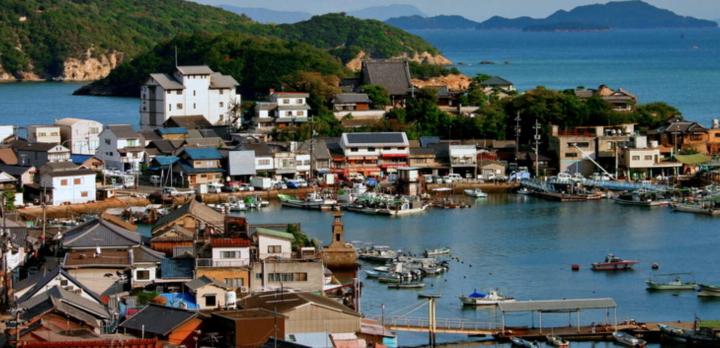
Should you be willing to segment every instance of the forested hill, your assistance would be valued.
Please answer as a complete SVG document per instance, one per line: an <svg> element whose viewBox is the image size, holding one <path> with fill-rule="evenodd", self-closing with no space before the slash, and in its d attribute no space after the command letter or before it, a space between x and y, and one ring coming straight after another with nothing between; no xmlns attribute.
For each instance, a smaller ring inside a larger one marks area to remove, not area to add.
<svg viewBox="0 0 720 348"><path fill-rule="evenodd" d="M254 22L248 18L214 7L181 0L2 0L0 4L0 80L60 78L66 80L90 80L102 78L122 62L126 62L160 43L168 41L177 35L204 32L211 34L235 33L270 36L282 39L305 42L319 48L326 49L346 60L354 53L362 51L381 58L405 54L411 57L426 52L436 54L437 50L420 38L374 20L361 20L339 14L320 16L292 25L265 25Z"/></svg>

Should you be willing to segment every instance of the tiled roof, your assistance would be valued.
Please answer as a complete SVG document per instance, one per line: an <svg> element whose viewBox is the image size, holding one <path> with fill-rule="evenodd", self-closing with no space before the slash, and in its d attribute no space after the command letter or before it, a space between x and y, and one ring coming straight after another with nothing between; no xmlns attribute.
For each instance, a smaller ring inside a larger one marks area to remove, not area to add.
<svg viewBox="0 0 720 348"><path fill-rule="evenodd" d="M169 127L165 128L161 128L157 129L158 134L162 135L179 134L187 134L188 130L186 128L180 127Z"/></svg>
<svg viewBox="0 0 720 348"><path fill-rule="evenodd" d="M139 332L143 331L147 333L162 336L167 336L175 329L186 322L196 317L198 313L180 309L151 304L120 324L119 327Z"/></svg>
<svg viewBox="0 0 720 348"><path fill-rule="evenodd" d="M153 226L153 231L154 231L180 218L185 214L189 214L200 220L217 228L223 228L224 224L224 216L220 213L209 207L201 203L194 200L191 201L173 210L168 214L160 218Z"/></svg>
<svg viewBox="0 0 720 348"><path fill-rule="evenodd" d="M293 292L268 292L264 293L258 293L240 300L240 304L243 309L262 308L280 313L286 313L305 305L311 303L336 310L355 317L360 317L360 314L345 306L329 298L309 293Z"/></svg>
<svg viewBox="0 0 720 348"><path fill-rule="evenodd" d="M103 219L96 219L73 228L63 235L62 244L64 248L80 248L113 247L129 247L141 244L141 237L138 233L124 229Z"/></svg>
<svg viewBox="0 0 720 348"><path fill-rule="evenodd" d="M98 254L96 250L88 249L82 250L72 250L66 253L63 262L63 267L68 268L101 267L122 268L131 266L129 251L125 249L104 249Z"/></svg>
<svg viewBox="0 0 720 348"><path fill-rule="evenodd" d="M182 151L192 160L213 160L222 159L222 155L220 153L217 148L186 148Z"/></svg>
<svg viewBox="0 0 720 348"><path fill-rule="evenodd" d="M37 316L45 313L48 309L53 308L71 316L84 321L94 326L100 324L99 319L109 319L110 315L105 306L82 297L69 291L64 290L59 286L55 286L41 294L18 304L18 308L24 309L20 317L24 320L30 320Z"/></svg>
<svg viewBox="0 0 720 348"><path fill-rule="evenodd" d="M192 115L190 116L174 116L169 118L164 124L165 127L182 127L188 129L195 129L208 128L213 126L204 116L200 115Z"/></svg>
<svg viewBox="0 0 720 348"><path fill-rule="evenodd" d="M408 146L408 141L404 132L360 132L358 133L343 133L342 137L347 145L364 145L368 144L373 145L395 145Z"/></svg>
<svg viewBox="0 0 720 348"><path fill-rule="evenodd" d="M213 285L222 288L226 288L225 285L207 276L204 275L201 277L193 280L189 282L185 283L185 286L193 292L207 285Z"/></svg>
<svg viewBox="0 0 720 348"><path fill-rule="evenodd" d="M187 75L208 75L213 74L213 71L206 65L191 65L189 66L177 66L177 70L182 74Z"/></svg>
<svg viewBox="0 0 720 348"><path fill-rule="evenodd" d="M16 150L21 151L29 151L42 152L46 152L55 147L59 145L58 144L52 143L23 143L16 146Z"/></svg>
<svg viewBox="0 0 720 348"><path fill-rule="evenodd" d="M366 93L342 93L336 95L333 101L334 104L340 104L361 103L370 103L371 101Z"/></svg>
<svg viewBox="0 0 720 348"><path fill-rule="evenodd" d="M81 289L90 296L94 298L98 302L102 301L99 296L76 279L59 266L56 266L53 270L49 271L37 279L36 282L31 289L24 293L17 301L19 303L24 302L30 299L50 282L58 276L62 276L74 285Z"/></svg>
<svg viewBox="0 0 720 348"><path fill-rule="evenodd" d="M509 81L501 77L497 76L491 76L491 77L483 81L482 81L481 85L486 86L494 87L513 86L512 82Z"/></svg>
<svg viewBox="0 0 720 348"><path fill-rule="evenodd" d="M168 90L181 90L185 87L173 77L167 74L159 73L154 73L149 76L159 84L163 89Z"/></svg>
<svg viewBox="0 0 720 348"><path fill-rule="evenodd" d="M215 248L230 247L248 247L251 245L251 241L247 239L239 238L211 238L210 243L211 247Z"/></svg>
<svg viewBox="0 0 720 348"><path fill-rule="evenodd" d="M364 84L375 84L384 87L390 95L406 95L411 87L411 77L408 62L404 60L371 60L364 61L362 67Z"/></svg>
<svg viewBox="0 0 720 348"><path fill-rule="evenodd" d="M212 89L229 88L233 88L239 85L239 84L232 76L228 75L224 75L220 73L212 73L210 81L210 88Z"/></svg>
<svg viewBox="0 0 720 348"><path fill-rule="evenodd" d="M108 129L118 138L124 139L125 138L139 138L139 134L133 130L132 126L125 124L118 125L110 125L105 128Z"/></svg>
<svg viewBox="0 0 720 348"><path fill-rule="evenodd" d="M166 156L158 155L160 156L156 156L153 158L153 162L162 167L168 167L175 163L175 162L179 160L180 159L176 156Z"/></svg>
<svg viewBox="0 0 720 348"><path fill-rule="evenodd" d="M291 241L295 239L293 234L286 232L271 229L259 227L257 228L256 229L256 233L260 235L277 238L291 240Z"/></svg>

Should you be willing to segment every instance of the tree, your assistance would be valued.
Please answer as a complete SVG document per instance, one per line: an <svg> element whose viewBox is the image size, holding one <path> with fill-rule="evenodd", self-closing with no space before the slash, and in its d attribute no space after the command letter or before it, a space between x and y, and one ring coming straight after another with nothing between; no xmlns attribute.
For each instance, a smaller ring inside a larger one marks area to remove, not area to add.
<svg viewBox="0 0 720 348"><path fill-rule="evenodd" d="M638 124L641 127L650 129L660 127L671 119L676 118L682 119L682 114L677 108L662 102L656 102L638 106L635 111L636 116L635 120Z"/></svg>
<svg viewBox="0 0 720 348"><path fill-rule="evenodd" d="M380 110L384 109L388 105L390 105L391 101L390 97L387 91L383 86L371 84L361 86L361 90L366 93L371 101L371 108L376 110Z"/></svg>

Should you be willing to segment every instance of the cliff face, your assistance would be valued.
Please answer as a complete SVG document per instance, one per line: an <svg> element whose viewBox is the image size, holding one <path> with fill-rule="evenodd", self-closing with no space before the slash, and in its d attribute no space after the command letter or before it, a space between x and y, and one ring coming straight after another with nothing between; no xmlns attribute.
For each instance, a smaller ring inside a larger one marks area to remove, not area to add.
<svg viewBox="0 0 720 348"><path fill-rule="evenodd" d="M63 75L56 78L66 81L92 81L101 79L107 76L111 70L121 63L124 54L117 52L110 52L93 56L91 50L87 50L81 58L69 58L64 61Z"/></svg>
<svg viewBox="0 0 720 348"><path fill-rule="evenodd" d="M14 77L3 69L2 65L0 65L0 81L10 81L15 79Z"/></svg>
<svg viewBox="0 0 720 348"><path fill-rule="evenodd" d="M420 53L416 53L412 56L405 54L398 56L392 58L400 58L407 59L414 62L421 63L436 65L452 65L453 63L447 58L439 54L434 55L428 52L424 52ZM353 71L359 71L362 67L362 61L365 59L370 59L371 57L367 55L365 51L360 51L353 59L346 63L346 67Z"/></svg>
<svg viewBox="0 0 720 348"><path fill-rule="evenodd" d="M424 80L414 79L410 82L417 88L423 88L433 86L446 86L452 91L461 91L466 90L471 85L472 79L466 75L460 74L452 74L445 76L435 77L428 80Z"/></svg>

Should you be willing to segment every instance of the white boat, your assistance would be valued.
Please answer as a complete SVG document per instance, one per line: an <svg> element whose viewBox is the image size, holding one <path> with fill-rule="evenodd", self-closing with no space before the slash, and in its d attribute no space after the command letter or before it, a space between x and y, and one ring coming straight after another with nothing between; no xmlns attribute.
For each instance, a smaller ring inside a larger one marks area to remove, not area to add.
<svg viewBox="0 0 720 348"><path fill-rule="evenodd" d="M613 337L615 341L624 346L641 348L646 346L647 342L646 341L624 332L617 331L613 333Z"/></svg>
<svg viewBox="0 0 720 348"><path fill-rule="evenodd" d="M283 206L305 209L318 210L329 210L338 203L336 200L325 198L320 194L316 192L312 192L307 194L304 199L299 199L293 196L282 194L277 195Z"/></svg>
<svg viewBox="0 0 720 348"><path fill-rule="evenodd" d="M443 255L450 254L451 250L449 247L442 247L440 248L432 249L428 249L424 251L425 258L426 257L430 257Z"/></svg>
<svg viewBox="0 0 720 348"><path fill-rule="evenodd" d="M237 201L229 204L229 211L232 212L243 212L249 209L247 207L246 204L242 201Z"/></svg>
<svg viewBox="0 0 720 348"><path fill-rule="evenodd" d="M547 343L552 346L562 348L567 348L570 346L569 341L563 339L559 336L549 335L546 338Z"/></svg>
<svg viewBox="0 0 720 348"><path fill-rule="evenodd" d="M501 295L497 291L493 290L486 294L475 291L467 296L464 295L460 297L461 302L465 305L479 306L483 306L496 305L500 303L509 302L513 302L516 300L514 298Z"/></svg>
<svg viewBox="0 0 720 348"><path fill-rule="evenodd" d="M674 211L690 213L706 215L715 216L720 216L720 205L715 202L706 203L705 201L700 203L675 203L671 205Z"/></svg>
<svg viewBox="0 0 720 348"><path fill-rule="evenodd" d="M464 192L467 195L476 198L486 198L488 195L480 189L465 189Z"/></svg>
<svg viewBox="0 0 720 348"><path fill-rule="evenodd" d="M519 337L514 336L510 336L510 340L513 346L528 348L535 348L539 347L537 343L526 340Z"/></svg>

